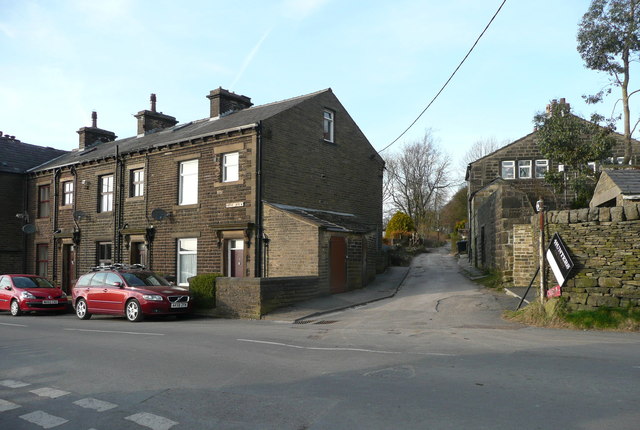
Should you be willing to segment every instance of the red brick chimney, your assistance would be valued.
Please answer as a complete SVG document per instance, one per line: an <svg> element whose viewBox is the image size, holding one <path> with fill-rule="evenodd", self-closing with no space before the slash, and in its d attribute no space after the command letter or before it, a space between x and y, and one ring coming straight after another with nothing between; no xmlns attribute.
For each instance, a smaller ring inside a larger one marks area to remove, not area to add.
<svg viewBox="0 0 640 430"><path fill-rule="evenodd" d="M562 108L561 112L566 113L570 112L570 104L566 103L566 99L564 98L560 98L560 100L553 99L550 104L549 103L546 107L546 112L549 117L552 113L553 109L553 107L557 106L561 108Z"/></svg>
<svg viewBox="0 0 640 430"><path fill-rule="evenodd" d="M175 126L178 122L175 117L164 114L156 111L156 95L152 93L150 98L151 106L151 110L143 110L134 115L138 119L137 135L142 136L151 132L170 127Z"/></svg>
<svg viewBox="0 0 640 430"><path fill-rule="evenodd" d="M215 118L227 115L229 114L252 106L251 99L248 97L243 95L239 95L219 87L218 89L210 91L210 93L207 97L210 101L210 118Z"/></svg>
<svg viewBox="0 0 640 430"><path fill-rule="evenodd" d="M79 149L83 150L87 147L103 142L113 141L118 137L112 132L107 130L101 129L97 127L97 114L94 110L92 113L92 127L82 127L77 132L79 135Z"/></svg>

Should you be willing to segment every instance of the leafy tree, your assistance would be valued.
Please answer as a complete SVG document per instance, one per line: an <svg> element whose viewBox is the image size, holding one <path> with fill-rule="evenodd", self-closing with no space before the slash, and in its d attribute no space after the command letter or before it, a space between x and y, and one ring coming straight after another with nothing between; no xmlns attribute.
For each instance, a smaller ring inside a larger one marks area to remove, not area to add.
<svg viewBox="0 0 640 430"><path fill-rule="evenodd" d="M399 235L410 233L415 231L413 220L405 213L398 211L391 219L387 225L386 230L385 237L389 238L393 238Z"/></svg>
<svg viewBox="0 0 640 430"><path fill-rule="evenodd" d="M467 188L462 186L444 206L441 211L441 217L442 225L446 227L450 231L456 231L456 225L467 220Z"/></svg>
<svg viewBox="0 0 640 430"><path fill-rule="evenodd" d="M590 103L596 103L602 100L605 95L611 93L611 87L616 86L621 88L622 114L626 144L625 151L624 164L628 164L632 156L632 135L639 123L640 119L631 127L629 100L632 95L638 93L640 89L633 91L629 94L630 65L640 52L640 0L592 0L590 7L581 20L577 37L578 43L577 49L588 68L594 70L606 72L611 78L611 82L607 89L591 96L584 96L585 100Z"/></svg>
<svg viewBox="0 0 640 430"><path fill-rule="evenodd" d="M451 179L449 169L451 159L439 150L431 133L428 129L422 140L407 144L402 148L399 154L389 156L385 161L387 173L385 189L385 202L395 210L403 212L412 218L419 233L424 236L437 222L436 214L441 205L446 191L451 185Z"/></svg>
<svg viewBox="0 0 640 430"><path fill-rule="evenodd" d="M564 191L568 188L574 191L575 195L574 207L583 207L587 206L592 195L596 180L596 172L588 163L602 161L610 156L614 140L611 127L600 126L596 121L591 122L570 113L570 108L568 104L552 101L546 113L537 114L533 119L537 129L536 141L541 152L545 157L565 166L564 172L548 170L545 176L546 181L553 185L557 193Z"/></svg>

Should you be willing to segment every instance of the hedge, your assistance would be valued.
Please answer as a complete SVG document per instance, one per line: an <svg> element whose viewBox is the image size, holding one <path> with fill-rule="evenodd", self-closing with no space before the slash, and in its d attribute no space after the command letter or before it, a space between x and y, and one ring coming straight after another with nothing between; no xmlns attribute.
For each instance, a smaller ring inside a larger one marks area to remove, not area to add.
<svg viewBox="0 0 640 430"><path fill-rule="evenodd" d="M203 274L200 274L193 277L189 278L189 282L190 290L193 295L194 301L194 307L202 309L210 309L215 307L215 281L217 277L224 276L218 273L207 273Z"/></svg>

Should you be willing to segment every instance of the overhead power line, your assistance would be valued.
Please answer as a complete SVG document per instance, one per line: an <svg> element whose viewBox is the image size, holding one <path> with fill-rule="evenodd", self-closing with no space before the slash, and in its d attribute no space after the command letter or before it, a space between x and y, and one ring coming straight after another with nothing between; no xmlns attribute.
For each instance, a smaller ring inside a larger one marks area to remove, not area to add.
<svg viewBox="0 0 640 430"><path fill-rule="evenodd" d="M492 23L506 2L506 0L503 0L501 4L491 19L467 53L447 80L430 102L410 125L393 141L377 153L381 153L390 147L395 143L414 126L417 122L435 101L447 86L452 79L469 56Z"/></svg>

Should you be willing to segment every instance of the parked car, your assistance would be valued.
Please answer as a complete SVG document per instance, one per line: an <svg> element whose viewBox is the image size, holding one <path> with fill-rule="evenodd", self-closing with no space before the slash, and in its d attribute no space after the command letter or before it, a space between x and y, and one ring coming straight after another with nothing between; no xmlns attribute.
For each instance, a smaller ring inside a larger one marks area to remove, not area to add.
<svg viewBox="0 0 640 430"><path fill-rule="evenodd" d="M67 294L61 289L55 286L45 278L39 276L26 274L6 274L0 276L0 310L9 310L13 316L20 316L23 312L38 311L47 311L66 312L68 303Z"/></svg>
<svg viewBox="0 0 640 430"><path fill-rule="evenodd" d="M94 314L124 315L130 322L139 322L147 315L182 315L191 312L193 301L188 289L173 285L164 278L146 269L140 265L129 266L120 264L116 264L108 266L97 266L92 271L80 277L72 290L72 300L76 315L81 319L88 319Z"/></svg>

